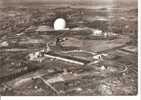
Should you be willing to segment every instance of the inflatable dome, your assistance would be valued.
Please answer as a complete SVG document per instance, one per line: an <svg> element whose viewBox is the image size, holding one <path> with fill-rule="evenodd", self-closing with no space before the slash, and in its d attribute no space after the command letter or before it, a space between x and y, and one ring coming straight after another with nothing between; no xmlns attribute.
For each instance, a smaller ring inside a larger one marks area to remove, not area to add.
<svg viewBox="0 0 141 100"><path fill-rule="evenodd" d="M54 22L54 29L57 30L64 30L66 27L66 23L65 19L61 18L57 18Z"/></svg>

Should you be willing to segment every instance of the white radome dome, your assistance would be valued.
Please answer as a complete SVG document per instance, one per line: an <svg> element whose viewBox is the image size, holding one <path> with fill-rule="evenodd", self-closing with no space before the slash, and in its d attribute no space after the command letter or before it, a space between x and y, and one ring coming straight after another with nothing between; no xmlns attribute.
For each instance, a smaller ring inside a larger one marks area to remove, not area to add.
<svg viewBox="0 0 141 100"><path fill-rule="evenodd" d="M57 18L54 22L54 29L57 30L64 30L66 27L66 23L65 19L61 18Z"/></svg>

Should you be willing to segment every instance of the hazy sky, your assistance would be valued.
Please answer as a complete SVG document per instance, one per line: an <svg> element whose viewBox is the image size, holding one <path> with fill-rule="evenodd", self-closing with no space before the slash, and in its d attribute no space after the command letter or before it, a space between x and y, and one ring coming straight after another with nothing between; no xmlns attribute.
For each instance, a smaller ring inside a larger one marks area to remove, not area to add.
<svg viewBox="0 0 141 100"><path fill-rule="evenodd" d="M129 4L135 3L138 1L136 0L0 0L0 5L5 4L10 2L11 4L11 2L14 3L27 2L25 3L30 2L38 2L53 3L58 3L56 4L66 3L64 4L70 3L84 5L88 5L99 4L104 5L105 4L118 3L116 2L125 3L129 3L127 4L131 3Z"/></svg>
<svg viewBox="0 0 141 100"><path fill-rule="evenodd" d="M110 2L115 1L128 2L135 2L138 0L0 0L0 1L5 2L26 2L24 1L28 2L32 2L30 1L35 2L40 2L38 1L45 2L56 2L54 1L61 2Z"/></svg>

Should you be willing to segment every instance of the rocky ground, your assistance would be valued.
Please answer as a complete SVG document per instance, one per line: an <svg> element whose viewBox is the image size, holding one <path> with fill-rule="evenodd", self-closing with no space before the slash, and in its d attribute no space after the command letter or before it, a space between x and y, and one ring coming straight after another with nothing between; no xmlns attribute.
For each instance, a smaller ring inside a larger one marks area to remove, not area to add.
<svg viewBox="0 0 141 100"><path fill-rule="evenodd" d="M65 8L60 9L30 8L15 8L1 8L0 11L0 95L25 96L53 96L51 95L60 96L75 96L79 95L83 96L112 95L137 95L138 88L137 83L138 76L137 55L138 54L137 47L137 26L136 9L128 10L127 9L122 12L117 12L110 16L105 13L105 9L101 9L94 11L88 9L72 8L68 8L63 11L61 10ZM53 21L58 17L62 17L66 19L68 24L66 25L71 29L66 31L57 31L53 30ZM98 36L94 34L94 29L98 29L103 31L103 33L114 33L117 35L111 36L113 35L106 36L102 34ZM114 17L111 23L109 25L109 18ZM127 11L131 13L127 16L124 16L123 13L126 15ZM112 30L107 26L111 25ZM44 26L45 30L40 27ZM103 17L96 17L101 16Z"/></svg>

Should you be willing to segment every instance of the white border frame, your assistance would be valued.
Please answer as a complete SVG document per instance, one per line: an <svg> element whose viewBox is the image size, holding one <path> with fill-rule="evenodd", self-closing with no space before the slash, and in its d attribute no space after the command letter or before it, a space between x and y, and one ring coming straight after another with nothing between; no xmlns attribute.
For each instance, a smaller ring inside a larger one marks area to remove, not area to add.
<svg viewBox="0 0 141 100"><path fill-rule="evenodd" d="M54 96L56 97L52 96L47 96L49 97L45 96L2 96L0 100L20 100L18 99L23 100L32 100L30 99L37 100L76 100L74 99L79 100L95 100L93 99L100 100L141 100L141 0L138 0L138 92L137 96Z"/></svg>

